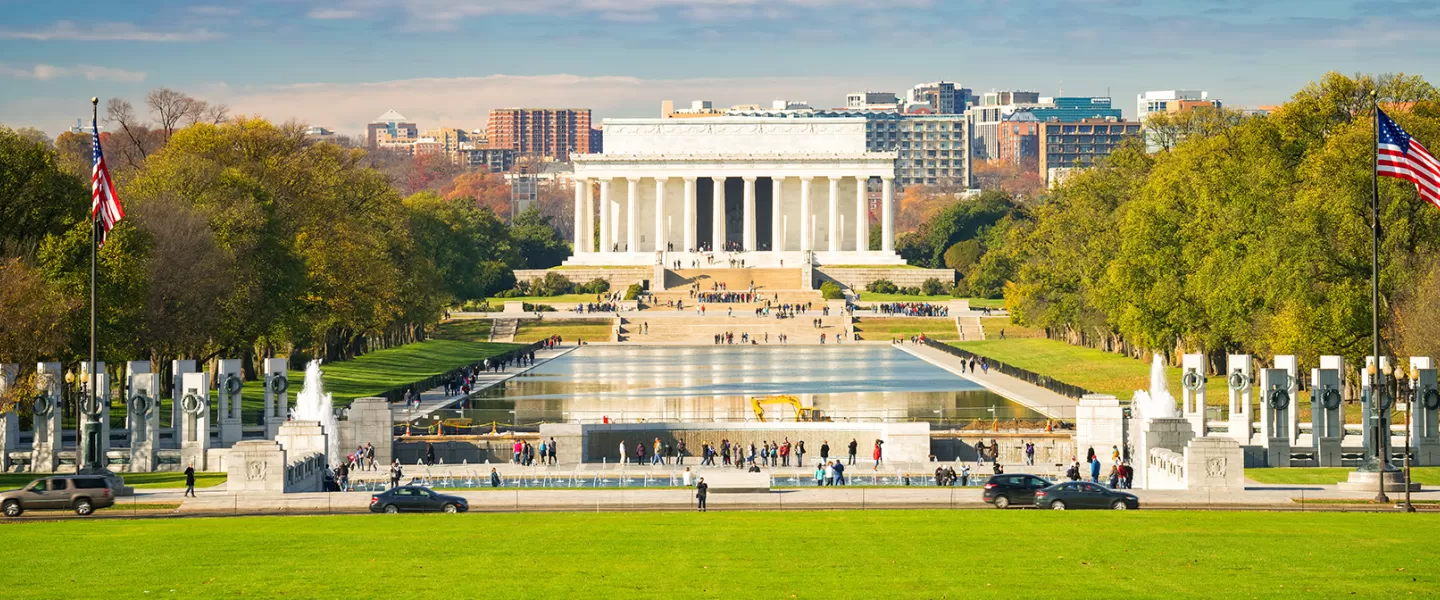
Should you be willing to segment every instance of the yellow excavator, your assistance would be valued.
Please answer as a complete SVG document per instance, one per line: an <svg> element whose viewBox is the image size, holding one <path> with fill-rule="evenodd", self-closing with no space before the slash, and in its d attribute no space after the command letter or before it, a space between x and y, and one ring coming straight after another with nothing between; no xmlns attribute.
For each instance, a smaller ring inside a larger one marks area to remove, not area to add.
<svg viewBox="0 0 1440 600"><path fill-rule="evenodd" d="M808 422L830 421L819 409L803 406L798 397L791 395L778 395L774 396L751 397L752 407L758 420L762 422L766 420L763 405L768 404L783 404L791 406L794 410L794 420Z"/></svg>

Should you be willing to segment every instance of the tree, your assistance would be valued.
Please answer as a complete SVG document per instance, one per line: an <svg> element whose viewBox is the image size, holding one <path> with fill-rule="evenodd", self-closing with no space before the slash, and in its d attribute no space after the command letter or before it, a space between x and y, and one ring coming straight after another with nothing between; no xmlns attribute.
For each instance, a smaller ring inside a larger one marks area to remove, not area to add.
<svg viewBox="0 0 1440 600"><path fill-rule="evenodd" d="M0 258L15 257L34 258L37 248L46 236L64 232L85 216L89 201L83 182L61 169L55 152L15 131L0 126L0 200Z"/></svg>
<svg viewBox="0 0 1440 600"><path fill-rule="evenodd" d="M510 227L510 233L524 268L533 269L546 269L560 265L571 253L571 246L551 224L550 217L542 215L538 206L532 206L519 214Z"/></svg>
<svg viewBox="0 0 1440 600"><path fill-rule="evenodd" d="M1045 191L1045 177L1039 171L1038 157L1027 157L1018 162L1008 162L996 160L975 162L973 168L973 176L977 186L982 190L998 190L1003 191L1018 199L1036 199Z"/></svg>
<svg viewBox="0 0 1440 600"><path fill-rule="evenodd" d="M457 175L446 185L440 189L440 195L446 199L469 198L478 206L489 208L492 213L508 220L511 210L511 192L510 187L501 174L478 171L472 171Z"/></svg>
<svg viewBox="0 0 1440 600"><path fill-rule="evenodd" d="M478 206L469 198L446 199L433 192L422 192L404 199L418 252L428 258L435 267L441 286L454 301L482 299L514 285L512 266L521 264L523 260L503 222L487 207Z"/></svg>

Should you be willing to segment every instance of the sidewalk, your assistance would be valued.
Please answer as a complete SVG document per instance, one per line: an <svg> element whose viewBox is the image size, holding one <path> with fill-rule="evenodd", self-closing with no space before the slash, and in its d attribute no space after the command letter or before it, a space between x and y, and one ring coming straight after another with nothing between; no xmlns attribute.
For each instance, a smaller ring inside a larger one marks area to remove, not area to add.
<svg viewBox="0 0 1440 600"><path fill-rule="evenodd" d="M993 392L1053 419L1074 420L1076 412L1077 400L1059 394L992 370L987 373L962 372L960 368L960 358L924 345L916 344L897 344L897 348L919 358L969 380Z"/></svg>
<svg viewBox="0 0 1440 600"><path fill-rule="evenodd" d="M476 375L471 395L479 392L575 350L578 346L565 346L559 348L544 350L537 350L534 364L518 367L513 365L499 372L483 372ZM395 423L402 423L427 417L434 412L445 408L465 398L465 394L446 395L444 387L440 386L422 393L420 407L407 409L403 407L395 409Z"/></svg>

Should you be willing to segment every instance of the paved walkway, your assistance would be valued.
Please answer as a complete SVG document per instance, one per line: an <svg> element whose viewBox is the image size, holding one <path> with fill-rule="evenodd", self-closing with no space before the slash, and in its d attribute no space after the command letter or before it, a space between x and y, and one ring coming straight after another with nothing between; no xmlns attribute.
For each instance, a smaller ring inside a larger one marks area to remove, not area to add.
<svg viewBox="0 0 1440 600"><path fill-rule="evenodd" d="M471 392L472 395L568 353L578 348L572 345L548 350L537 350L534 364L523 366L511 366L500 372L484 372L476 375L476 380ZM395 422L402 423L427 417L434 412L448 407L465 398L464 394L446 395L443 385L422 393L419 408L409 408L399 407L394 412Z"/></svg>
<svg viewBox="0 0 1440 600"><path fill-rule="evenodd" d="M1078 401L1073 399L993 370L986 373L962 372L960 368L961 358L924 345L916 344L900 344L895 346L908 353L965 378L993 392L1027 407L1050 418L1068 420L1074 420Z"/></svg>

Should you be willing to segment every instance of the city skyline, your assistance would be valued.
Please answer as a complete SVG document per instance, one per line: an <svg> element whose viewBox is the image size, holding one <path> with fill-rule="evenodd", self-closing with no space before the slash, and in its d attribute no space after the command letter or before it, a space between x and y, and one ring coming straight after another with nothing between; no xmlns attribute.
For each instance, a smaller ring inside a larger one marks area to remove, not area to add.
<svg viewBox="0 0 1440 600"><path fill-rule="evenodd" d="M1328 71L1425 73L1440 57L1440 46L1424 38L1440 25L1440 6L1402 0L1357 3L1331 0L1258 2L1216 0L1182 3L1142 0L1060 0L996 2L913 0L876 5L850 0L631 0L539 0L521 4L486 0L329 0L232 2L225 5L152 0L119 5L88 1L52 5L0 0L10 17L0 32L0 123L58 133L85 116L89 96L120 97L139 103L149 88L168 87L232 107L232 114L259 115L275 121L296 120L354 135L385 110L395 109L424 126L479 127L494 107L589 107L599 119L655 116L661 101L713 100L717 106L788 99L823 108L843 106L846 94L867 90L902 92L919 82L951 80L976 90L1027 89L1049 96L1109 96L1133 119L1133 96L1154 89L1203 89L1234 107L1278 104Z"/></svg>

